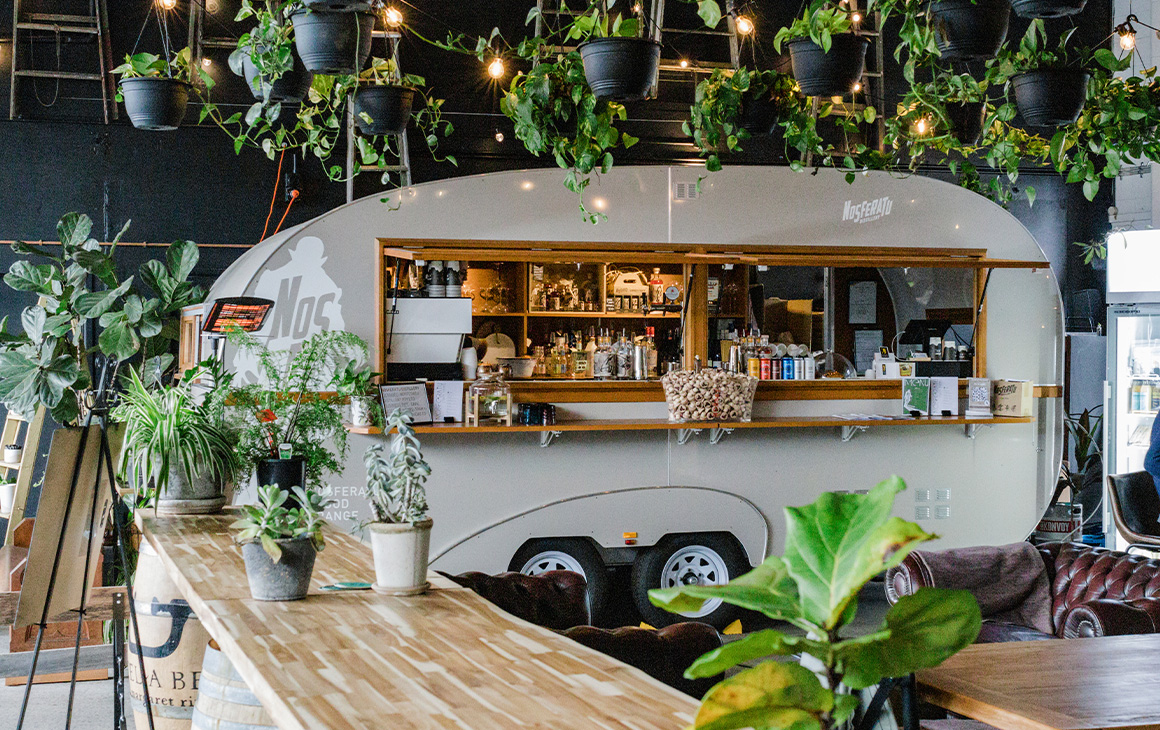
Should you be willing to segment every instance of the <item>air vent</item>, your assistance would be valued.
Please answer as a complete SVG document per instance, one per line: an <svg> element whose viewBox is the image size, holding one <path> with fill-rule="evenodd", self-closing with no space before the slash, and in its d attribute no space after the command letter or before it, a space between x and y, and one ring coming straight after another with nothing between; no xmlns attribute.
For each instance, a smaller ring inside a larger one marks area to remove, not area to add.
<svg viewBox="0 0 1160 730"><path fill-rule="evenodd" d="M677 201L697 199L698 195L697 184L694 182L675 182L673 192L673 200Z"/></svg>

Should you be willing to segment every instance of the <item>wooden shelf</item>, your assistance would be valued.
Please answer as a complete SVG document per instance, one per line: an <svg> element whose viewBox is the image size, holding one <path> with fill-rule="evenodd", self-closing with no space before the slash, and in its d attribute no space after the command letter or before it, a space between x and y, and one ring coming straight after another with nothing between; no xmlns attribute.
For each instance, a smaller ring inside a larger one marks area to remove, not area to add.
<svg viewBox="0 0 1160 730"><path fill-rule="evenodd" d="M496 313L477 313L473 312L472 316L480 318L507 317L512 317L514 318L527 316L523 313L516 312Z"/></svg>
<svg viewBox="0 0 1160 730"><path fill-rule="evenodd" d="M834 427L903 426L956 426L1016 424L1033 422L1031 417L995 417L969 418L964 416L876 419L845 419L833 416L793 416L756 418L747 422L702 421L688 422L673 422L666 419L599 419L564 421L544 426L504 425L468 426L463 423L423 424L414 426L415 432L428 434L475 433L562 432L589 431L593 432L612 431L723 429L815 428ZM352 433L370 435L383 434L383 429L376 427L357 427L347 424L346 429Z"/></svg>
<svg viewBox="0 0 1160 730"><path fill-rule="evenodd" d="M10 464L0 463L0 468L6 471L19 470L21 464Z"/></svg>

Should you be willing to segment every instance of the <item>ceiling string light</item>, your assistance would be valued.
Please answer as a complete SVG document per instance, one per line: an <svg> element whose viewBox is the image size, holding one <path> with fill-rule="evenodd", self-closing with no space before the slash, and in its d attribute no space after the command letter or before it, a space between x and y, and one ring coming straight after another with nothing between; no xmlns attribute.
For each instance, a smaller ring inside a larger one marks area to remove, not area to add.
<svg viewBox="0 0 1160 730"><path fill-rule="evenodd" d="M737 33L743 36L751 35L755 29L754 21L745 15L738 15L735 20L735 25Z"/></svg>
<svg viewBox="0 0 1160 730"><path fill-rule="evenodd" d="M177 5L177 0L158 0L158 4L161 9L165 10L170 11L175 9Z"/></svg>
<svg viewBox="0 0 1160 730"><path fill-rule="evenodd" d="M384 18L387 25L391 27L396 27L402 25L403 21L403 14L397 7L391 6L386 8L384 14Z"/></svg>
<svg viewBox="0 0 1160 730"><path fill-rule="evenodd" d="M1160 38L1160 29L1142 22L1135 14L1129 14L1123 23L1116 26L1114 32L1118 37L1119 46L1123 50L1130 52L1136 50L1137 34L1135 25L1139 25L1155 32L1157 37Z"/></svg>
<svg viewBox="0 0 1160 730"><path fill-rule="evenodd" d="M501 58L497 56L487 65L487 73L492 79L499 80L505 75L506 71L504 62Z"/></svg>

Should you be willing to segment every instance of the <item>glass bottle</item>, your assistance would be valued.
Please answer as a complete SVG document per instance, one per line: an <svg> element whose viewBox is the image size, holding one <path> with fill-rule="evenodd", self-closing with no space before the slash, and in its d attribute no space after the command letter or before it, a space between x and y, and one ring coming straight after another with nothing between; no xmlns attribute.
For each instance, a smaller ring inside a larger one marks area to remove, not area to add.
<svg viewBox="0 0 1160 730"><path fill-rule="evenodd" d="M758 350L758 354L760 366L760 379L765 380L773 379L773 369L772 365L773 359L773 350L769 343L769 336L763 335L760 339L760 344Z"/></svg>
<svg viewBox="0 0 1160 730"><path fill-rule="evenodd" d="M507 423L510 394L510 388L498 370L493 366L480 364L477 378L469 388L469 399L476 404L476 425Z"/></svg>
<svg viewBox="0 0 1160 730"><path fill-rule="evenodd" d="M648 327L646 330L646 336L645 340L647 360L647 366L648 378L654 378L658 377L658 352L655 340L655 327Z"/></svg>
<svg viewBox="0 0 1160 730"><path fill-rule="evenodd" d="M651 279L648 283L649 289L649 305L658 307L664 305L664 294L665 286L660 274L660 268L656 266L653 270Z"/></svg>
<svg viewBox="0 0 1160 730"><path fill-rule="evenodd" d="M547 373L547 364L544 346L535 346L533 350L533 356L537 358L536 364L533 369L533 377L544 377Z"/></svg>
<svg viewBox="0 0 1160 730"><path fill-rule="evenodd" d="M628 339L625 331L623 329L616 347L617 365L617 375L618 379L627 380L631 379L633 374L632 370L633 348L632 344Z"/></svg>
<svg viewBox="0 0 1160 730"><path fill-rule="evenodd" d="M748 375L756 378L760 378L760 354L757 345L757 340L752 334L746 338L745 354L746 370Z"/></svg>
<svg viewBox="0 0 1160 730"><path fill-rule="evenodd" d="M597 344L593 354L593 364L592 373L594 378L605 380L613 378L613 362L614 358L610 342L608 337L602 335L598 338Z"/></svg>

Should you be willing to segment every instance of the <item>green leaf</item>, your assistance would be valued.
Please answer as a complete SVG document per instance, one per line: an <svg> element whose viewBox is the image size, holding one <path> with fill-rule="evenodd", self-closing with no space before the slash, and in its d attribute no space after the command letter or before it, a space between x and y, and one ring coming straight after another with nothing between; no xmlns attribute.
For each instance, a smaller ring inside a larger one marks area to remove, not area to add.
<svg viewBox="0 0 1160 730"><path fill-rule="evenodd" d="M767 629L750 634L736 641L732 641L699 657L685 672L684 676L690 679L714 676L740 664L771 656L783 656L805 651L815 656L825 656L829 645L802 637L788 636L774 629Z"/></svg>
<svg viewBox="0 0 1160 730"><path fill-rule="evenodd" d="M177 281L186 281L198 263L199 255L197 244L192 241L176 241L169 246L166 253L166 260L170 276Z"/></svg>
<svg viewBox="0 0 1160 730"><path fill-rule="evenodd" d="M102 352L118 361L124 361L129 359L137 353L140 347L140 341L133 329L124 319L123 314L104 329L97 340Z"/></svg>
<svg viewBox="0 0 1160 730"><path fill-rule="evenodd" d="M694 612L700 609L705 600L716 598L740 607L760 612L769 617L780 620L790 620L797 617L799 612L796 586L780 556L771 556L760 566L724 585L714 586L690 585L667 589L654 589L649 591L649 599L654 605L674 613Z"/></svg>
<svg viewBox="0 0 1160 730"><path fill-rule="evenodd" d="M1109 50L1105 48L1099 48L1093 52L1093 59L1102 66L1110 71L1114 72L1118 70L1120 65L1119 59Z"/></svg>
<svg viewBox="0 0 1160 730"><path fill-rule="evenodd" d="M844 675L842 682L853 689L861 689L875 684L884 678L905 676L918 670L937 666L975 640L981 627L980 608L969 591L928 588L921 588L914 594L902 597L886 614L884 628L885 637L875 641L861 642L845 642L835 650Z"/></svg>
<svg viewBox="0 0 1160 730"><path fill-rule="evenodd" d="M99 317L109 310L116 303L118 298L125 294L129 289L133 280L132 276L116 288L93 292L87 292L79 296L75 303L75 309L82 316L92 318Z"/></svg>
<svg viewBox="0 0 1160 730"><path fill-rule="evenodd" d="M823 493L811 506L785 509L787 523L785 563L789 573L797 584L803 615L827 630L835 628L848 620L847 611L855 601L858 592L871 578L900 563L915 546L934 537L913 523L891 516L895 495L905 489L905 484L896 476L877 484L868 494Z"/></svg>
<svg viewBox="0 0 1160 730"><path fill-rule="evenodd" d="M1083 191L1085 196L1088 201L1093 201L1097 194L1099 189L1099 184L1098 180L1085 180L1083 184Z"/></svg>
<svg viewBox="0 0 1160 730"><path fill-rule="evenodd" d="M699 0L697 13L707 27L712 28L716 28L720 22L722 17L722 12L720 6L716 0Z"/></svg>
<svg viewBox="0 0 1160 730"><path fill-rule="evenodd" d="M754 728L784 730L817 730L820 726L820 716L833 708L833 694L823 687L814 673L797 664L770 661L742 672L714 686L704 697L693 724L694 730L731 730L741 728Z"/></svg>
<svg viewBox="0 0 1160 730"><path fill-rule="evenodd" d="M1029 207L1033 207L1037 197L1037 191L1035 187L1029 185L1025 187L1025 193L1028 200Z"/></svg>
<svg viewBox="0 0 1160 730"><path fill-rule="evenodd" d="M30 291L49 296L60 293L59 281L57 279L57 271L49 264L35 265L27 261L21 260L13 263L9 271L4 277L5 283L11 288L18 291Z"/></svg>
<svg viewBox="0 0 1160 730"><path fill-rule="evenodd" d="M71 212L64 215L57 224L58 235L65 253L69 254L81 247L89 237L92 227L91 219L87 215Z"/></svg>
<svg viewBox="0 0 1160 730"><path fill-rule="evenodd" d="M81 266L84 270L97 277L102 283L111 288L118 286L116 271L111 257L103 251L98 249L91 250L78 250L73 257L77 264Z"/></svg>
<svg viewBox="0 0 1160 730"><path fill-rule="evenodd" d="M30 340L34 343L39 344L44 339L47 315L45 309L39 306L33 306L25 309L22 313L21 321L23 329Z"/></svg>

